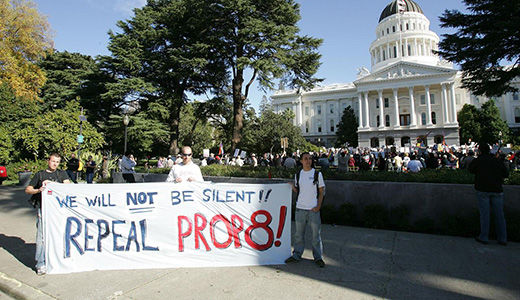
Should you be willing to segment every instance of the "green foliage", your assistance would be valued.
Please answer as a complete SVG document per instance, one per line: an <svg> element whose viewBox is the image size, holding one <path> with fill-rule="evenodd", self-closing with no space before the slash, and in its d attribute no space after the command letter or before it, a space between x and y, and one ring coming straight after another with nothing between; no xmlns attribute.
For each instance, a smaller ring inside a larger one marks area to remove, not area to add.
<svg viewBox="0 0 520 300"><path fill-rule="evenodd" d="M107 67L117 73L118 81L108 86L111 93L123 98L131 98L139 102L141 107L145 107L151 102L158 102L167 109L168 115L164 122L168 127L169 154L177 153L178 148L180 112L186 101L186 93L198 95L220 86L222 81L227 80L227 71L219 56L223 54L217 47L219 37L213 34L216 28L209 18L213 17L208 1L183 0L173 1L150 0L144 7L134 10L135 15L132 19L118 22L120 33L109 32L109 49L112 53L112 57L106 60Z"/></svg>
<svg viewBox="0 0 520 300"><path fill-rule="evenodd" d="M489 144L497 143L500 139L505 140L509 140L509 128L506 122L501 118L499 109L498 108L493 100L489 100L489 101L483 104L480 112L481 134L481 138L480 142L485 142ZM502 138L500 138L500 133L502 134Z"/></svg>
<svg viewBox="0 0 520 300"><path fill-rule="evenodd" d="M0 127L0 165L4 165L10 162L12 158L11 155L12 150L13 152L13 143L12 141L10 132L4 127Z"/></svg>
<svg viewBox="0 0 520 300"><path fill-rule="evenodd" d="M386 228L389 224L388 216L388 212L384 206L377 204L369 205L365 206L363 213L363 224L365 227L383 229L381 228Z"/></svg>
<svg viewBox="0 0 520 300"><path fill-rule="evenodd" d="M65 104L64 109L59 109L46 111L32 119L24 119L19 121L23 125L19 131L14 134L15 138L20 139L23 147L33 153L35 157L46 157L53 152L57 152L66 157L76 150L78 144L76 138L80 131L80 125L79 116L81 112L78 102L70 101ZM94 151L100 148L104 142L103 137L87 122L83 122L82 131L84 138L83 148L90 151Z"/></svg>
<svg viewBox="0 0 520 300"><path fill-rule="evenodd" d="M479 141L481 136L481 124L479 121L479 113L478 109L474 106L469 104L465 104L462 108L457 114L457 118L459 125L459 132L461 145L467 143L470 138L474 141Z"/></svg>
<svg viewBox="0 0 520 300"><path fill-rule="evenodd" d="M204 104L198 103L188 103L181 109L181 120L179 125L180 139L181 146L191 146L193 152L195 156L202 155L203 149L209 149L216 145L213 138L215 129L209 122L203 113L202 114L198 113L205 108L199 107Z"/></svg>
<svg viewBox="0 0 520 300"><path fill-rule="evenodd" d="M32 172L33 174L41 170L43 170L47 168L47 160L39 160L35 161L31 160L20 160L22 161L14 162L10 163L6 165L7 173L8 174L8 178L13 179L18 179L18 175L16 175L20 172Z"/></svg>
<svg viewBox="0 0 520 300"><path fill-rule="evenodd" d="M480 143L484 143L493 144L499 141L500 137L500 131L502 134L502 140L506 141L510 140L510 131L505 121L501 118L500 113L493 100L490 100L483 104L481 109L477 109L474 105L465 104L462 109L458 113L458 119L460 128L459 131L461 143L467 143L469 138Z"/></svg>
<svg viewBox="0 0 520 300"><path fill-rule="evenodd" d="M294 115L292 111L287 110L280 114L275 113L271 110L265 109L259 118L254 118L253 122L245 128L244 140L239 144L239 148L247 150L248 152L265 153L269 152L276 153L281 153L283 150L281 146L281 137L288 137L288 147L285 151L292 152L296 152L297 149L303 150L307 145L307 143L301 134L301 129L293 124Z"/></svg>
<svg viewBox="0 0 520 300"><path fill-rule="evenodd" d="M443 39L439 44L439 54L448 60L460 65L464 75L462 81L463 87L467 88L477 95L497 96L517 90L510 83L520 75L520 66L517 62L520 58L520 5L518 1L470 0L463 0L467 7L468 13L464 13L454 10L446 10L440 18L441 27L456 29L454 33L443 35ZM514 62L510 67L502 66L503 61Z"/></svg>
<svg viewBox="0 0 520 300"><path fill-rule="evenodd" d="M353 108L349 105L344 111L336 133L337 137L336 146L341 146L347 143L353 147L357 147L358 143L358 136L357 132L358 126L358 120L355 115Z"/></svg>

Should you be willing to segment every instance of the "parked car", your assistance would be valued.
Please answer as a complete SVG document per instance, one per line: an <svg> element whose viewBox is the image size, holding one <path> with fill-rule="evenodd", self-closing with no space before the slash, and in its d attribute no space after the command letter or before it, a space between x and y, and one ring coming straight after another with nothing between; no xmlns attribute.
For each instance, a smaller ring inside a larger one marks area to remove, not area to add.
<svg viewBox="0 0 520 300"><path fill-rule="evenodd" d="M1 166L0 164L0 186L3 182L3 181L7 179L7 171L5 166Z"/></svg>

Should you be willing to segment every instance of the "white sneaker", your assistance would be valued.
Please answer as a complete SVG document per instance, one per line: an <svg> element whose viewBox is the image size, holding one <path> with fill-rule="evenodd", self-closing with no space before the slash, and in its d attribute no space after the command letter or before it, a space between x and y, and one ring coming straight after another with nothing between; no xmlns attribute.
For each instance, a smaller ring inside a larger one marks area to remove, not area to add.
<svg viewBox="0 0 520 300"><path fill-rule="evenodd" d="M37 274L37 275L41 276L46 274L47 272L47 268L44 266L37 268L36 272Z"/></svg>

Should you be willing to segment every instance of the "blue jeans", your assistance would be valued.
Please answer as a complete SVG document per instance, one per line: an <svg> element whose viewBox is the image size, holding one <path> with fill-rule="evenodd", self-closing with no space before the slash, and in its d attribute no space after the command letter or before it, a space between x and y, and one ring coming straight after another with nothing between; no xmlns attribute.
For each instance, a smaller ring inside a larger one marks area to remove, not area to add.
<svg viewBox="0 0 520 300"><path fill-rule="evenodd" d="M44 240L43 233L42 214L41 207L38 207L38 215L37 222L36 249L35 257L36 263L36 269L38 269L45 266L45 255Z"/></svg>
<svg viewBox="0 0 520 300"><path fill-rule="evenodd" d="M77 183L77 171L67 170L66 171L70 179L75 183Z"/></svg>
<svg viewBox="0 0 520 300"><path fill-rule="evenodd" d="M503 207L503 193L481 192L477 190L477 197L479 205L480 217L480 224L481 230L479 238L484 241L489 241L490 211L490 205L492 209L494 214L497 238L498 242L506 242L507 240L506 224L504 216Z"/></svg>
<svg viewBox="0 0 520 300"><path fill-rule="evenodd" d="M311 229L312 239L312 244L313 256L315 260L322 259L322 255L323 249L321 237L321 223L320 212L315 212L308 210L296 209L295 214L295 224L294 245L293 257L298 260L301 260L302 255L304 251L305 241L305 231L308 223Z"/></svg>
<svg viewBox="0 0 520 300"><path fill-rule="evenodd" d="M86 173L86 180L88 184L91 184L93 182L94 174L95 173Z"/></svg>

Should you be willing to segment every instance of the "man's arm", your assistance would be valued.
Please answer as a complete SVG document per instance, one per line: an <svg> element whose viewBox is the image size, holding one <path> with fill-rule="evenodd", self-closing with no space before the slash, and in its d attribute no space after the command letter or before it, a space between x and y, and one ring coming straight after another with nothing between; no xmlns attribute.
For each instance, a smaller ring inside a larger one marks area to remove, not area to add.
<svg viewBox="0 0 520 300"><path fill-rule="evenodd" d="M317 212L320 211L324 196L324 187L319 187L318 190L319 194L318 195L318 201L317 206L312 209L313 212Z"/></svg>

